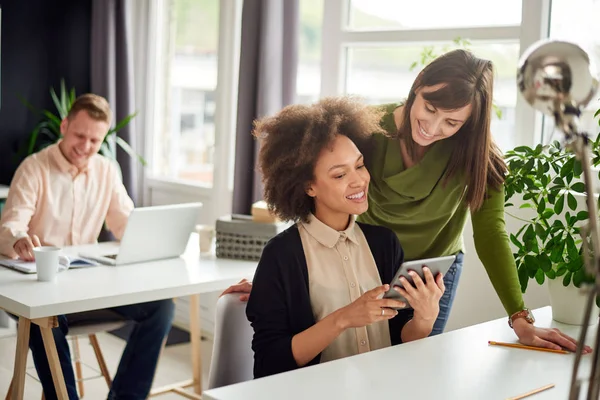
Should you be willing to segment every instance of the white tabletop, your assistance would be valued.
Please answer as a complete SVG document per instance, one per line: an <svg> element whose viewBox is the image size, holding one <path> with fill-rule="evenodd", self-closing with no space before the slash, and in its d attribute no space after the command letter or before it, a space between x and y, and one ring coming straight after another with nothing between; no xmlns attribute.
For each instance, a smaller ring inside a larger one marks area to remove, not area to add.
<svg viewBox="0 0 600 400"><path fill-rule="evenodd" d="M556 384L554 388L535 395L532 399L538 400L557 399L564 400L568 398L574 354L559 354L494 346L488 346L488 340L516 342L516 337L507 325L506 318L497 320L414 342L268 377L203 392L204 400L271 399L300 400L367 399L503 399L519 395L548 384ZM556 327L573 336L577 335L578 327L559 324L552 321L550 306L534 311L539 326ZM590 370L590 355L584 357L581 368L586 372ZM596 325L589 330L588 343L593 341Z"/></svg>
<svg viewBox="0 0 600 400"><path fill-rule="evenodd" d="M28 275L0 266L0 308L27 318L37 318L157 300L222 290L243 278L252 279L256 268L257 262L222 259L211 256L199 256L198 236L194 233L190 238L187 249L182 257L159 261L117 266L99 266L69 270L60 273L56 283L38 282L35 274ZM109 248L117 245L113 242L94 245L65 248L64 254L76 254L81 251L95 247Z"/></svg>
<svg viewBox="0 0 600 400"><path fill-rule="evenodd" d="M9 186L4 185L0 185L0 200L8 198Z"/></svg>

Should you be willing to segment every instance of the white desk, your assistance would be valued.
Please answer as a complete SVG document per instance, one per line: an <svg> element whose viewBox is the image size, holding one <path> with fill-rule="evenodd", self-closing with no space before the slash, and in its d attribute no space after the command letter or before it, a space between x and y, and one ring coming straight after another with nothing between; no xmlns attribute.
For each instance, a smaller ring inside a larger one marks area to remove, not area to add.
<svg viewBox="0 0 600 400"><path fill-rule="evenodd" d="M310 399L384 399L388 398L407 399L506 399L552 383L555 387L531 397L536 400L567 399L574 354L559 354L494 346L487 345L488 340L515 342L516 338L506 323L506 318L497 320L414 342L268 377L203 392L203 400L272 399L301 400ZM577 338L577 328L552 322L550 307L534 311L539 326L556 327ZM581 370L589 372L590 356L584 356ZM592 340L595 327L592 327L587 339Z"/></svg>
<svg viewBox="0 0 600 400"><path fill-rule="evenodd" d="M193 373L194 379L187 382L183 386L194 386L197 393L201 393L199 305L199 294L222 290L243 278L252 279L257 263L237 260L219 259L213 256L199 256L198 237L194 232L190 238L185 254L181 258L120 266L101 266L70 270L60 273L56 283L38 282L35 274L27 275L0 266L0 308L20 316L15 367L15 379L22 380L24 376L30 322L36 323L45 331L50 332L50 328L56 325L56 315L85 311L192 295L190 309ZM64 249L64 254L75 254L91 246L78 246ZM17 380L17 387L13 392L13 398L22 399L22 383ZM102 243L93 247L109 248L116 247L117 243ZM57 372L64 387L61 370L56 364ZM153 395L169 391L154 390ZM52 347L56 350L52 338Z"/></svg>
<svg viewBox="0 0 600 400"><path fill-rule="evenodd" d="M0 200L6 199L8 197L9 187L9 186L4 185L0 185Z"/></svg>

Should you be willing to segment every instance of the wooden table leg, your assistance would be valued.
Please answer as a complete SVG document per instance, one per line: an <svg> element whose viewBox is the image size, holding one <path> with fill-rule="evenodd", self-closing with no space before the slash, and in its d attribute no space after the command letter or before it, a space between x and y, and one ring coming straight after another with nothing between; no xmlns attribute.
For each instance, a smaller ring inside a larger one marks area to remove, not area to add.
<svg viewBox="0 0 600 400"><path fill-rule="evenodd" d="M200 300L199 295L190 295L190 336L192 364L192 379L156 388L151 391L149 397L152 397L167 393L173 392L189 399L201 400L202 386L202 372L201 349L200 309ZM192 386L194 393L186 392L184 389Z"/></svg>
<svg viewBox="0 0 600 400"><path fill-rule="evenodd" d="M39 326L52 376L54 385L58 399L63 400L68 400L68 396L65 382L56 346L53 335L52 328L58 326L58 322L56 317L50 317L46 318L42 318L35 320L31 320Z"/></svg>
<svg viewBox="0 0 600 400"><path fill-rule="evenodd" d="M26 370L27 357L29 349L29 342L31 321L21 316L18 323L18 331L16 351L13 378L11 385L9 390L13 400L22 400L24 395L24 389Z"/></svg>
<svg viewBox="0 0 600 400"><path fill-rule="evenodd" d="M190 296L190 332L191 350L193 378L194 383L193 388L195 393L199 395L202 393L202 372L201 349L201 338L200 315L200 298L199 294Z"/></svg>

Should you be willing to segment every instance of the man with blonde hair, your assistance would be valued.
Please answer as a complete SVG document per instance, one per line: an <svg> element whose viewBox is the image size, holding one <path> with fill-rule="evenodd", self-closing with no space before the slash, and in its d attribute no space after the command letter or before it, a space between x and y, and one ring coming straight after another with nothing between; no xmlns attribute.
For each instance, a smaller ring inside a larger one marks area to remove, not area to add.
<svg viewBox="0 0 600 400"><path fill-rule="evenodd" d="M0 252L8 257L33 260L33 247L43 245L60 247L96 243L104 222L118 240L123 236L128 217L134 206L121 180L118 164L97 153L110 127L112 115L109 105L103 97L92 94L85 94L78 97L60 126L62 137L59 142L27 157L18 168L14 175L0 221ZM174 304L171 299L153 302L117 307L110 310L129 320L136 321L136 326L127 343L108 396L109 399L145 399L150 391L162 343L171 326L174 313ZM59 327L52 329L70 399L78 398L67 338L70 316L60 315ZM39 327L32 325L30 343L35 366L47 400L57 399Z"/></svg>

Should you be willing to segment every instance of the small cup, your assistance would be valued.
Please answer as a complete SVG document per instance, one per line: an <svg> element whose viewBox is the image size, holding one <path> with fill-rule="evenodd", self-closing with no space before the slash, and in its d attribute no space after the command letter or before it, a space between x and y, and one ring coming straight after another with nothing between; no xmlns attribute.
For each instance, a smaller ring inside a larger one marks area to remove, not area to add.
<svg viewBox="0 0 600 400"><path fill-rule="evenodd" d="M199 235L199 245L201 253L209 253L212 249L212 245L215 234L215 230L213 226L207 225L197 225L196 230Z"/></svg>
<svg viewBox="0 0 600 400"><path fill-rule="evenodd" d="M52 246L40 246L33 249L35 260L38 281L47 282L55 282L59 271L63 271L68 269L68 259L60 254L61 252L61 248Z"/></svg>

